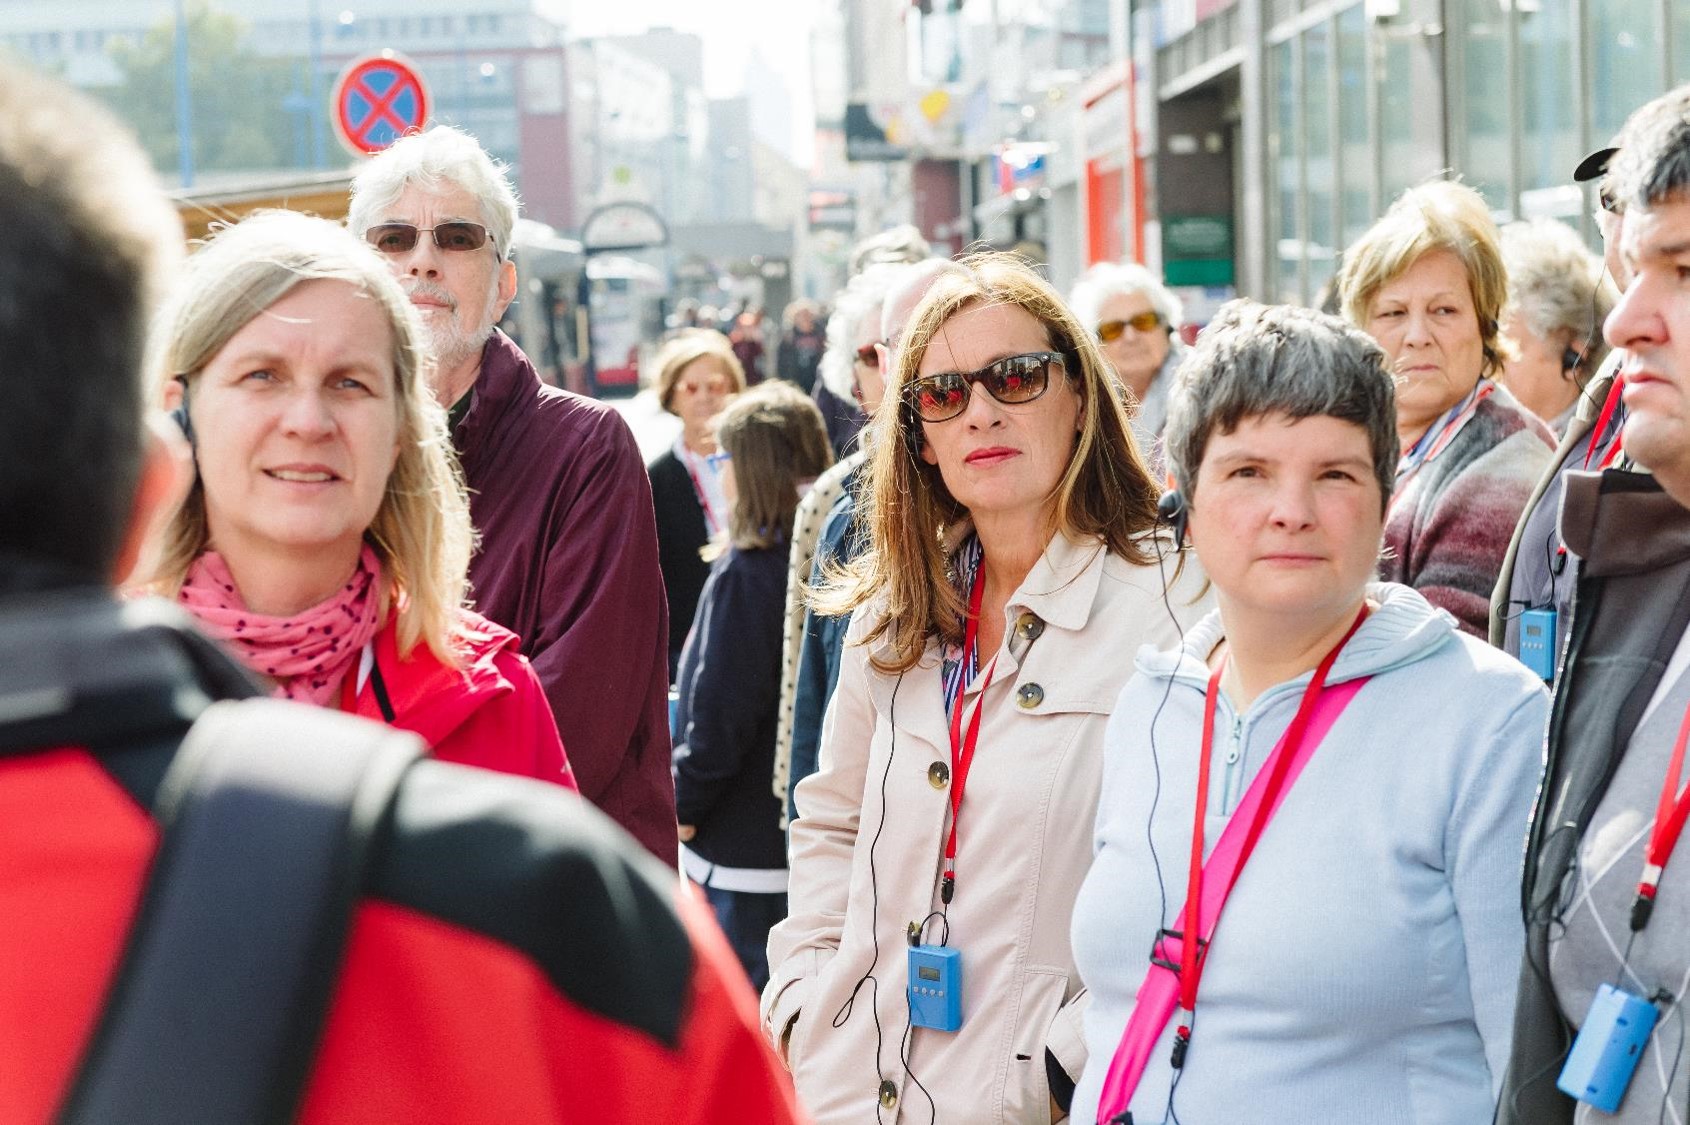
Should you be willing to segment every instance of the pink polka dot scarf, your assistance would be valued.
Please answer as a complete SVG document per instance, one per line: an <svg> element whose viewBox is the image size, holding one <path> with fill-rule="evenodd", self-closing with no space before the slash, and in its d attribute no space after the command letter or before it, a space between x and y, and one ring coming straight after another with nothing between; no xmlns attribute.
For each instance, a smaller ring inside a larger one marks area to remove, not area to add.
<svg viewBox="0 0 1690 1125"><path fill-rule="evenodd" d="M275 696L323 706L334 705L344 678L378 628L380 562L369 544L363 545L357 567L345 585L333 597L292 617L265 616L247 611L226 562L214 550L203 553L190 568L178 599L209 634L251 671L276 683Z"/></svg>

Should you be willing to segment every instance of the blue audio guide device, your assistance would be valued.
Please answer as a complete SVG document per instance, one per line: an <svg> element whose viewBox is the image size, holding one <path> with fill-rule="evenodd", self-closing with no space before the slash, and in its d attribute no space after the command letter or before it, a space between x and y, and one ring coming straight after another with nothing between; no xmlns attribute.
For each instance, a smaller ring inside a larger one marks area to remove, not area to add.
<svg viewBox="0 0 1690 1125"><path fill-rule="evenodd" d="M1554 680L1557 655L1557 613L1554 609L1534 608L1519 614L1519 659L1535 674L1548 683Z"/></svg>
<svg viewBox="0 0 1690 1125"><path fill-rule="evenodd" d="M962 960L960 950L941 945L917 945L908 949L908 996L912 1025L952 1033L961 1027Z"/></svg>
<svg viewBox="0 0 1690 1125"><path fill-rule="evenodd" d="M1618 1109L1660 1012L1652 1003L1605 983L1597 991L1556 1085L1570 1096L1607 1114Z"/></svg>

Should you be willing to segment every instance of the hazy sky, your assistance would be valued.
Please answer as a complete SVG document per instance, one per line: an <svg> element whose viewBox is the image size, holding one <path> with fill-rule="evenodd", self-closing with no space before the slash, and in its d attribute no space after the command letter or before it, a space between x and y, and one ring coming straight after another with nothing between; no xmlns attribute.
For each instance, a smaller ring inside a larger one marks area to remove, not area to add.
<svg viewBox="0 0 1690 1125"><path fill-rule="evenodd" d="M784 78L790 90L795 127L794 148L801 161L809 159L811 144L810 129L804 126L812 122L809 35L816 4L832 0L540 0L540 7L566 23L572 35L633 34L658 25L699 34L704 40L706 93L713 97L729 97L744 92L744 68L753 47Z"/></svg>

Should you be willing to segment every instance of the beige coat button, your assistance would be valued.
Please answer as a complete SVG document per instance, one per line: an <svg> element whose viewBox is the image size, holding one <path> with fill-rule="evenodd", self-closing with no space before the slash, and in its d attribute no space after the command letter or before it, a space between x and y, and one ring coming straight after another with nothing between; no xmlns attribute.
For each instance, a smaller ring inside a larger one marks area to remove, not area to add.
<svg viewBox="0 0 1690 1125"><path fill-rule="evenodd" d="M1036 683L1029 682L1021 686L1017 692L1017 701L1019 706L1024 709L1033 709L1040 705L1044 698L1044 692L1041 686Z"/></svg>
<svg viewBox="0 0 1690 1125"><path fill-rule="evenodd" d="M1016 623L1016 631L1021 637L1030 642L1039 638L1044 630L1045 624L1041 619L1031 612L1021 614Z"/></svg>
<svg viewBox="0 0 1690 1125"><path fill-rule="evenodd" d="M949 781L950 771L948 765L941 761L935 761L930 766L927 772L928 779L932 788L941 789L946 787Z"/></svg>
<svg viewBox="0 0 1690 1125"><path fill-rule="evenodd" d="M897 1089L891 1081L887 1080L882 1082L879 1088L879 1101L882 1107L891 1108L896 1105L898 1098Z"/></svg>

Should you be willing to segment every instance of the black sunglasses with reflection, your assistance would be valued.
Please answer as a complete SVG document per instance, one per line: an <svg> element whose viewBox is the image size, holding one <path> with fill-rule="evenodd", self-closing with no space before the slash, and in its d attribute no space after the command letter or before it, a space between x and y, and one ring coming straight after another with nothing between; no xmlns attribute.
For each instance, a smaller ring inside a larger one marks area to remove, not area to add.
<svg viewBox="0 0 1690 1125"><path fill-rule="evenodd" d="M915 379L907 387L905 396L920 420L931 423L943 422L962 414L970 401L973 384L979 384L997 402L1008 405L1024 404L1038 399L1049 387L1051 365L1060 365L1065 372L1073 361L1071 352L1047 352L1020 354L1003 358L976 371L940 373Z"/></svg>

